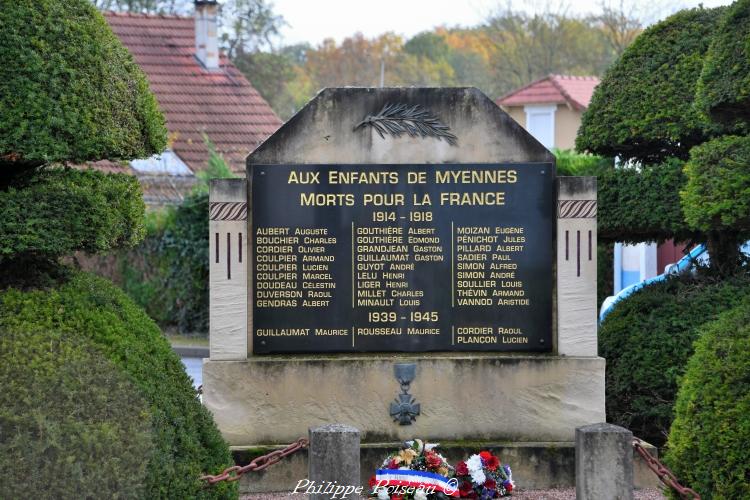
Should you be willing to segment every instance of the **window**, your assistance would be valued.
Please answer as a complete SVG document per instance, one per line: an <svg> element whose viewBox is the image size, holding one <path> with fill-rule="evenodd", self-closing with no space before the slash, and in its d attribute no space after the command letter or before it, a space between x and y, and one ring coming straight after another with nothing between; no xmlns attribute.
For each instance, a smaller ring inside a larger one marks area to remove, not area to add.
<svg viewBox="0 0 750 500"><path fill-rule="evenodd" d="M548 149L554 148L555 124L555 117L556 105L529 105L524 107L526 115L526 130Z"/></svg>

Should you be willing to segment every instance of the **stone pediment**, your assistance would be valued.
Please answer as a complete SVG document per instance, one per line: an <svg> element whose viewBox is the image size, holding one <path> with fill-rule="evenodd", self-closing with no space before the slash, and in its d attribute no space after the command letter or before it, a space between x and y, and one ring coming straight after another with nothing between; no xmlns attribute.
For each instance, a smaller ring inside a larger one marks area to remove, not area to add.
<svg viewBox="0 0 750 500"><path fill-rule="evenodd" d="M540 162L554 162L554 155L477 88L346 88L327 88L319 92L309 103L248 156L247 164L305 164L328 163L367 164ZM357 127L367 116L377 114L388 104L418 105L448 127L457 139L454 145L444 138L403 135L396 137L386 134L382 138L375 128L368 126Z"/></svg>

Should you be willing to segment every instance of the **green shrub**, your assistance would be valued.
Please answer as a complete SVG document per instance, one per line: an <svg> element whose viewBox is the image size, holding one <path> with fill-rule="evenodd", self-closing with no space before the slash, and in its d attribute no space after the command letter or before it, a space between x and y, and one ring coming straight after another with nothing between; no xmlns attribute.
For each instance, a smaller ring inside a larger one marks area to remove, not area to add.
<svg viewBox="0 0 750 500"><path fill-rule="evenodd" d="M733 128L738 125L744 126L746 131L750 117L750 0L739 0L731 5L713 37L713 41L707 52L697 89L697 104L709 113L712 119L723 123Z"/></svg>
<svg viewBox="0 0 750 500"><path fill-rule="evenodd" d="M154 450L147 465L145 498L225 498L236 496L236 485L226 484L204 489L197 478L203 473L216 473L232 463L227 445L222 439L209 413L198 400L180 361L154 323L121 291L105 280L81 273L73 275L69 281L51 290L22 290L11 288L0 292L0 331L29 332L58 332L79 337L92 345L127 377L148 405L151 418Z"/></svg>
<svg viewBox="0 0 750 500"><path fill-rule="evenodd" d="M172 302L171 316L176 319L179 330L184 333L208 332L209 313L209 295L208 290L209 274L208 267L209 263L208 204L208 192L188 196L175 211L174 224L165 229L161 244L161 248L169 262L169 268L166 285L176 293Z"/></svg>
<svg viewBox="0 0 750 500"><path fill-rule="evenodd" d="M693 105L697 82L703 66L703 59L725 8L707 9L698 8L679 12L645 30L624 52L620 58L611 66L594 92L590 105L584 113L575 146L580 151L587 151L607 157L619 156L623 160L635 159L645 163L659 163L670 157L687 158L689 148L704 141L707 136L708 123Z"/></svg>
<svg viewBox="0 0 750 500"><path fill-rule="evenodd" d="M147 157L163 150L166 145L165 122L145 77L127 50L112 32L102 16L88 0L18 0L4 3L0 11L0 96L0 171L9 165L25 164L36 165L52 162L82 162L103 159L127 159Z"/></svg>
<svg viewBox="0 0 750 500"><path fill-rule="evenodd" d="M0 263L20 254L34 255L54 258L81 250L92 253L107 251L112 248L133 246L142 240L144 207L140 186L135 177L122 174L107 174L90 170L86 171L67 169L48 169L32 173L16 181L14 186L0 191L0 211L3 215L0 225Z"/></svg>
<svg viewBox="0 0 750 500"><path fill-rule="evenodd" d="M682 205L686 221L693 227L704 231L719 230L750 230L750 137L723 136L693 148L690 153L690 158L685 167L687 183L681 194Z"/></svg>
<svg viewBox="0 0 750 500"><path fill-rule="evenodd" d="M145 491L146 467L153 454L149 406L129 379L95 349L89 341L74 335L55 332L11 331L3 330L0 334L0 380L4 381L0 395L0 469L4 472L0 484L0 498L143 498Z"/></svg>
<svg viewBox="0 0 750 500"><path fill-rule="evenodd" d="M666 460L680 479L699 493L703 499L745 499L750 497L750 300L724 313L714 322L704 325L695 344L695 352L689 362L679 390L675 410L675 419L670 432Z"/></svg>
<svg viewBox="0 0 750 500"><path fill-rule="evenodd" d="M556 158L556 168L558 176L596 176L602 170L613 168L613 162L611 159L589 154L581 153L577 153L571 150L566 150L554 149L553 151Z"/></svg>
<svg viewBox="0 0 750 500"><path fill-rule="evenodd" d="M599 327L599 354L606 359L606 408L608 421L630 429L638 436L656 445L663 445L672 420L678 379L683 373L700 325L715 318L719 313L732 307L750 293L750 276L740 276L724 281L678 277L650 285L619 303Z"/></svg>
<svg viewBox="0 0 750 500"><path fill-rule="evenodd" d="M638 168L628 167L613 169L602 169L598 174L598 233L600 241L636 243L644 241L662 241L673 238L681 242L695 237L695 233L686 225L681 208L679 193L685 184L685 177L683 171L683 161L670 159L662 164Z"/></svg>
<svg viewBox="0 0 750 500"><path fill-rule="evenodd" d="M127 294L164 328L176 327L182 334L208 333L208 191L201 190L189 196L177 207L171 207L162 212L161 221L148 229L147 236L138 247L121 253L118 257L120 276L119 284Z"/></svg>

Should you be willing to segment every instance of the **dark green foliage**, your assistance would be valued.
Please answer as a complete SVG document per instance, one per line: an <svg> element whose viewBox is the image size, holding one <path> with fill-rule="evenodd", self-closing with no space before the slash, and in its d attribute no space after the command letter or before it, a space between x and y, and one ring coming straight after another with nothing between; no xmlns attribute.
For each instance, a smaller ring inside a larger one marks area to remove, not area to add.
<svg viewBox="0 0 750 500"><path fill-rule="evenodd" d="M610 243L605 243L599 242L597 246L597 311L607 297L613 294L614 288L614 244Z"/></svg>
<svg viewBox="0 0 750 500"><path fill-rule="evenodd" d="M583 117L576 143L577 149L609 157L619 156L623 160L635 159L645 163L659 163L670 157L687 158L689 148L706 140L708 125L704 118L693 106L696 84L702 69L703 59L725 8L708 9L698 8L679 12L645 30L624 52L621 57L607 72L595 91L590 104Z"/></svg>
<svg viewBox="0 0 750 500"><path fill-rule="evenodd" d="M683 172L683 162L675 159L669 159L663 164L635 169L630 167L600 170L598 174L598 234L600 241L635 243L643 241L663 241L674 237L678 241L685 241L695 236L685 222L680 203L679 193L686 181Z"/></svg>
<svg viewBox="0 0 750 500"><path fill-rule="evenodd" d="M135 177L122 174L105 174L95 171L84 171L68 169L46 169L16 179L13 186L0 191L0 267L21 254L53 259L80 250L92 253L106 251L113 248L134 246L142 239L144 206L140 187Z"/></svg>
<svg viewBox="0 0 750 500"><path fill-rule="evenodd" d="M729 9L713 37L713 41L707 53L697 89L697 104L708 112L713 120L723 123L731 127L744 126L746 132L750 116L750 0L737 0Z"/></svg>
<svg viewBox="0 0 750 500"><path fill-rule="evenodd" d="M719 314L737 304L750 293L750 276L739 276L723 281L705 279L698 281L690 277L679 277L651 285L619 303L599 327L599 355L606 359L606 409L609 422L631 429L636 435L658 446L664 444L673 416L673 406L677 391L677 384L693 351L692 342L697 338L700 325L713 319Z"/></svg>
<svg viewBox="0 0 750 500"><path fill-rule="evenodd" d="M92 346L91 342L78 336L51 331L42 332L33 324L29 329L0 330L0 380L4 381L0 395L0 468L4 477L0 482L0 498L10 499L33 498L143 498L145 493L146 468L153 454L152 426L148 404L125 375Z"/></svg>
<svg viewBox="0 0 750 500"><path fill-rule="evenodd" d="M695 353L688 363L686 372L680 386L675 409L675 419L669 435L667 461L679 478L700 494L704 500L721 499L750 499L750 302L746 300L743 304L723 314L714 322L704 325L695 344Z"/></svg>
<svg viewBox="0 0 750 500"><path fill-rule="evenodd" d="M166 145L164 119L148 86L147 80L128 52L112 32L101 14L86 0L18 0L3 2L0 12L0 145L0 170L9 165L37 165L53 162L82 162L101 159L127 159L145 157L163 150Z"/></svg>
<svg viewBox="0 0 750 500"><path fill-rule="evenodd" d="M144 498L227 498L236 496L236 484L224 484L205 490L197 478L203 473L216 473L232 463L227 445L222 439L208 411L200 404L180 361L154 323L121 291L107 281L85 274L75 274L69 281L51 290L23 291L11 288L0 293L0 332L56 332L77 337L93 346L121 372L126 375L139 394L148 404L152 427L151 434L154 450L148 462ZM107 450L116 454L118 449Z"/></svg>
<svg viewBox="0 0 750 500"><path fill-rule="evenodd" d="M208 331L208 251L209 247L208 232L208 192L189 196L176 210L173 224L165 230L161 243L161 247L170 264L167 280L167 287L176 292L172 307L171 316L175 318L180 331L190 333Z"/></svg>
<svg viewBox="0 0 750 500"><path fill-rule="evenodd" d="M750 230L750 137L723 136L691 149L690 158L685 167L687 184L681 194L683 209L687 223L693 227L702 231L721 230Z"/></svg>
<svg viewBox="0 0 750 500"><path fill-rule="evenodd" d="M164 328L176 328L183 334L207 334L208 327L208 193L200 190L185 199L178 207L168 209L159 216L158 222L149 224L147 236L138 247L120 254L118 258L121 278L120 285L127 294Z"/></svg>

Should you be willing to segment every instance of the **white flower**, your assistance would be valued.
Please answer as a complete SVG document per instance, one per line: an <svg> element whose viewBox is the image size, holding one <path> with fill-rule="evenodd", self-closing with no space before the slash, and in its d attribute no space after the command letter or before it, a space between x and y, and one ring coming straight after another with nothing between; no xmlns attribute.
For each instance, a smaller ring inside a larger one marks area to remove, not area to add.
<svg viewBox="0 0 750 500"><path fill-rule="evenodd" d="M486 476L483 470L479 469L480 470L470 471L470 473L471 477L474 484L478 485L482 485L484 484L486 480Z"/></svg>
<svg viewBox="0 0 750 500"><path fill-rule="evenodd" d="M481 458L478 454L474 454L465 462L470 472L481 471L482 469L482 463Z"/></svg>
<svg viewBox="0 0 750 500"><path fill-rule="evenodd" d="M424 444L424 448L426 451L430 451L439 446L439 443L426 443Z"/></svg>
<svg viewBox="0 0 750 500"><path fill-rule="evenodd" d="M377 496L379 500L390 500L390 497L388 493L386 488L382 487L384 488L379 488L377 492Z"/></svg>
<svg viewBox="0 0 750 500"><path fill-rule="evenodd" d="M414 493L414 500L427 500L427 495L423 489L419 488Z"/></svg>

